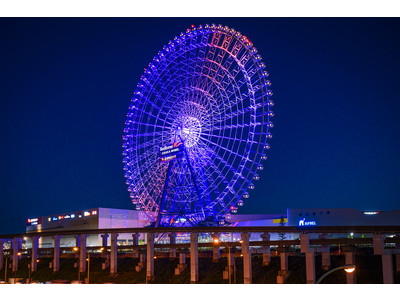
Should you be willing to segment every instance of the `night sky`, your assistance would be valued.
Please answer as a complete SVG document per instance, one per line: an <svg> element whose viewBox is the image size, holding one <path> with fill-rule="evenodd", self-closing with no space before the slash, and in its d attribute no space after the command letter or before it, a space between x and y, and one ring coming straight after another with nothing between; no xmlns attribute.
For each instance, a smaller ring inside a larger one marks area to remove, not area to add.
<svg viewBox="0 0 400 300"><path fill-rule="evenodd" d="M275 101L271 148L260 179L239 213L285 213L287 207L345 207L363 210L375 209L386 210L400 209L398 198L400 191L400 119L398 115L400 111L400 19L358 18L203 18L160 18L104 19L48 18L44 19L2 18L0 22L0 200L0 233L24 232L27 218L99 207L133 209L122 169L122 134L129 103L139 79L147 65L163 46L190 26L209 23L226 25L240 31L249 38L262 56L269 72Z"/></svg>

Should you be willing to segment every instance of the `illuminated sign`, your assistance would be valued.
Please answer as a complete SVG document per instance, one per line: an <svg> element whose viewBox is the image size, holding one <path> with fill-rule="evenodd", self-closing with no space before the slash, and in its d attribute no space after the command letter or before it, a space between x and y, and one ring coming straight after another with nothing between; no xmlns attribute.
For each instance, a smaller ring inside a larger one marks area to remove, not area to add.
<svg viewBox="0 0 400 300"><path fill-rule="evenodd" d="M364 215L374 215L379 214L379 211L366 211L365 210Z"/></svg>
<svg viewBox="0 0 400 300"><path fill-rule="evenodd" d="M93 215L97 215L97 211L92 211L91 214Z"/></svg>
<svg viewBox="0 0 400 300"><path fill-rule="evenodd" d="M39 218L37 218L27 219L27 226L33 226L38 225L42 223L42 220L40 216Z"/></svg>
<svg viewBox="0 0 400 300"><path fill-rule="evenodd" d="M298 226L315 226L317 225L315 221L306 221L304 217L303 219L299 220Z"/></svg>
<svg viewBox="0 0 400 300"><path fill-rule="evenodd" d="M274 224L281 223L282 218L281 220L280 218L278 219L273 219L273 222ZM283 218L283 222L286 223L288 222L288 219L287 218Z"/></svg>
<svg viewBox="0 0 400 300"><path fill-rule="evenodd" d="M75 218L75 214L71 214L71 218Z"/></svg>
<svg viewBox="0 0 400 300"><path fill-rule="evenodd" d="M57 217L53 217L52 219L53 221L57 221L59 219Z"/></svg>
<svg viewBox="0 0 400 300"><path fill-rule="evenodd" d="M90 212L84 212L84 216L90 216Z"/></svg>
<svg viewBox="0 0 400 300"><path fill-rule="evenodd" d="M174 159L183 157L184 152L183 143L181 142L176 142L172 145L163 147L160 147L160 151L159 156L161 157L160 161L163 162L165 162L170 161Z"/></svg>

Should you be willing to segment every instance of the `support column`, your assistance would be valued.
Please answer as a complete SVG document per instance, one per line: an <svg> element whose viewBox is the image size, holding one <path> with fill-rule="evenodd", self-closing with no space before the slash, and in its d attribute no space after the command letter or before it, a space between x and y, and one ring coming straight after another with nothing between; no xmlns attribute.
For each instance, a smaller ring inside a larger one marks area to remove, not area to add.
<svg viewBox="0 0 400 300"><path fill-rule="evenodd" d="M179 263L177 267L176 269L175 267L175 275L179 275L185 270L187 266L186 261L186 257L185 253L181 252L180 254L179 252Z"/></svg>
<svg viewBox="0 0 400 300"><path fill-rule="evenodd" d="M348 251L350 252L345 252L345 264L355 264L355 255L354 251ZM346 283L349 284L355 284L356 282L356 271L355 271L351 273L347 273L346 271Z"/></svg>
<svg viewBox="0 0 400 300"><path fill-rule="evenodd" d="M307 252L306 255L306 272L307 284L313 284L316 282L315 267L315 257L314 252Z"/></svg>
<svg viewBox="0 0 400 300"><path fill-rule="evenodd" d="M220 249L219 244L221 243L213 243L213 262L218 262L220 258ZM211 236L213 240L216 239L220 240L219 239L220 235L218 234L212 234Z"/></svg>
<svg viewBox="0 0 400 300"><path fill-rule="evenodd" d="M31 237L32 244L31 255L31 262L30 267L32 272L37 270L38 249L38 244L39 238L38 236L35 236Z"/></svg>
<svg viewBox="0 0 400 300"><path fill-rule="evenodd" d="M86 246L86 242L87 234L81 234L80 237L80 246L79 269L81 273L86 271L86 259L87 255Z"/></svg>
<svg viewBox="0 0 400 300"><path fill-rule="evenodd" d="M139 240L140 234L136 233L134 233L133 235L132 233L133 245L136 246L139 244ZM133 249L133 258L138 258L139 256L139 249Z"/></svg>
<svg viewBox="0 0 400 300"><path fill-rule="evenodd" d="M269 265L271 261L270 247L269 245L267 246L263 246L263 260L262 264L263 266L267 266ZM268 233L264 233L260 235L263 241L270 241L270 234Z"/></svg>
<svg viewBox="0 0 400 300"><path fill-rule="evenodd" d="M400 254L396 254L395 256L396 264L396 272L400 272ZM400 248L400 243L396 243L395 249L396 248L398 252Z"/></svg>
<svg viewBox="0 0 400 300"><path fill-rule="evenodd" d="M3 269L4 265L4 252L3 247L4 243L1 239L0 241L0 270Z"/></svg>
<svg viewBox="0 0 400 300"><path fill-rule="evenodd" d="M146 279L150 281L154 279L154 233L149 233L151 232L147 233L147 254L146 273Z"/></svg>
<svg viewBox="0 0 400 300"><path fill-rule="evenodd" d="M251 254L249 246L250 237L251 233L242 233L241 236L243 242L242 245L243 262L244 280L244 284L251 284L252 282L252 265Z"/></svg>
<svg viewBox="0 0 400 300"><path fill-rule="evenodd" d="M287 251L282 251L280 254L280 259L281 269L282 270L278 271L277 279L277 283L279 284L283 284L288 276L289 275L288 262L288 255ZM285 247L284 250L286 250Z"/></svg>
<svg viewBox="0 0 400 300"><path fill-rule="evenodd" d="M283 271L287 271L289 270L288 265L288 254L285 250L284 252L281 252L280 254L281 270Z"/></svg>
<svg viewBox="0 0 400 300"><path fill-rule="evenodd" d="M78 247L80 250L81 241L81 237L80 235L76 235L75 238L75 247ZM79 260L80 262L79 258L80 254L79 251L77 254L78 262L75 262L74 264L74 268L79 268ZM49 268L53 268L53 262L50 262L50 264Z"/></svg>
<svg viewBox="0 0 400 300"><path fill-rule="evenodd" d="M306 261L306 275L307 283L310 284L314 284L316 280L315 271L315 260L314 251L309 246L309 234L300 234L301 253L305 253Z"/></svg>
<svg viewBox="0 0 400 300"><path fill-rule="evenodd" d="M392 253L382 254L382 259L383 279L383 284L392 284L394 283L393 270Z"/></svg>
<svg viewBox="0 0 400 300"><path fill-rule="evenodd" d="M104 270L108 268L110 264L109 261L109 255L106 247L108 246L108 240L109 234L103 234L101 235L102 241L102 246L104 249L101 255L103 261L102 262L102 270Z"/></svg>
<svg viewBox="0 0 400 300"><path fill-rule="evenodd" d="M176 243L176 233L169 233L170 243L170 245L175 245ZM169 259L172 260L176 258L176 248L171 247L170 250L170 252Z"/></svg>
<svg viewBox="0 0 400 300"><path fill-rule="evenodd" d="M117 244L117 240L118 234L116 233L111 233L111 242L110 249L111 247L110 258L110 274L113 275L117 274L118 257L117 253L118 249Z"/></svg>
<svg viewBox="0 0 400 300"><path fill-rule="evenodd" d="M76 242L75 244L77 244L74 246L79 247L80 247L81 243L81 237L82 236L78 235L76 237L75 235Z"/></svg>
<svg viewBox="0 0 400 300"><path fill-rule="evenodd" d="M15 272L18 270L18 261L19 259L18 254L21 241L21 239L19 238L14 238L12 244L13 242L13 258L12 271Z"/></svg>
<svg viewBox="0 0 400 300"><path fill-rule="evenodd" d="M191 244L190 245L190 261L191 265L190 267L191 279L191 283L197 283L199 279L198 259L198 233L192 232L190 235Z"/></svg>
<svg viewBox="0 0 400 300"><path fill-rule="evenodd" d="M109 235L107 234L103 234L101 235L102 241L102 247L107 247L108 245L108 239Z"/></svg>
<svg viewBox="0 0 400 300"><path fill-rule="evenodd" d="M143 268L146 260L146 254L140 254L140 259L139 263L135 268L136 272L140 272Z"/></svg>
<svg viewBox="0 0 400 300"><path fill-rule="evenodd" d="M328 245L322 245L321 248L322 269L326 271L330 269L331 265L330 254L330 246ZM326 234L322 234L318 237L321 239L326 239L327 237L327 235Z"/></svg>
<svg viewBox="0 0 400 300"><path fill-rule="evenodd" d="M392 252L386 249L384 249L384 238L382 234L373 234L373 238L374 252L375 255L381 255L382 257L382 267L383 279L383 283L393 283L393 273L392 256Z"/></svg>
<svg viewBox="0 0 400 300"><path fill-rule="evenodd" d="M60 267L60 238L63 236L57 235L56 235L52 237L54 240L54 249L53 266L53 272L58 272Z"/></svg>

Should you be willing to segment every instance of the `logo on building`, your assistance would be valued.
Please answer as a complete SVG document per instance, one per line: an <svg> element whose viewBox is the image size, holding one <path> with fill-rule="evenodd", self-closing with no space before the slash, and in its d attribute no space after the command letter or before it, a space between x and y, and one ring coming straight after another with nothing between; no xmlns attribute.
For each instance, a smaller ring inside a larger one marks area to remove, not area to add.
<svg viewBox="0 0 400 300"><path fill-rule="evenodd" d="M315 221L306 221L304 217L303 219L299 220L299 222L298 226L315 226L317 225Z"/></svg>

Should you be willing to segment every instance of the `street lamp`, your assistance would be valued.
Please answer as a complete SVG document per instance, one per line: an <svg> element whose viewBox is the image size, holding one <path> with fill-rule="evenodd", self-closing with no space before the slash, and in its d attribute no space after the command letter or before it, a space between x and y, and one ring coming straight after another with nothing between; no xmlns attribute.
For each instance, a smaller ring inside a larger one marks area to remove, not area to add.
<svg viewBox="0 0 400 300"><path fill-rule="evenodd" d="M90 276L89 278L90 274L90 254L88 251L87 255L88 253L88 257L87 259L88 263L88 267L87 280L87 284L89 284Z"/></svg>
<svg viewBox="0 0 400 300"><path fill-rule="evenodd" d="M356 267L354 264L348 264L346 265L340 266L333 269L329 271L319 278L316 283L317 284L321 283L322 280L330 274L338 270L344 269L346 273L351 273L355 271Z"/></svg>
<svg viewBox="0 0 400 300"><path fill-rule="evenodd" d="M17 259L17 260L21 257L22 253L20 252L17 253L17 258L13 258L13 259ZM16 282L16 274L17 270L15 268L14 273L14 285Z"/></svg>
<svg viewBox="0 0 400 300"><path fill-rule="evenodd" d="M224 241L217 239L219 238L214 238L213 242L216 244L219 244L221 242L226 245L226 246L228 249L228 270L229 284L231 284L231 254L230 248L227 243L223 242Z"/></svg>
<svg viewBox="0 0 400 300"><path fill-rule="evenodd" d="M5 264L6 262L5 269L5 282L7 285L7 276L8 262L8 258L9 254L7 255L6 256L6 260Z"/></svg>
<svg viewBox="0 0 400 300"><path fill-rule="evenodd" d="M80 284L80 266L78 262L78 280ZM73 251L76 252L80 251L79 250L79 247L73 247ZM79 259L78 260L79 262Z"/></svg>

